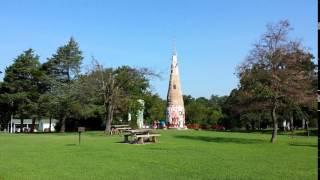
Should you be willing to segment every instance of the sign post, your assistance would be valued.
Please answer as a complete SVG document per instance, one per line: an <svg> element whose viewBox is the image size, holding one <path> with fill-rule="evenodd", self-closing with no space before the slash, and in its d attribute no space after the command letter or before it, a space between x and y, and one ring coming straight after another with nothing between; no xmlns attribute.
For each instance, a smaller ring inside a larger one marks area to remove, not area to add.
<svg viewBox="0 0 320 180"><path fill-rule="evenodd" d="M85 127L78 127L79 141L79 146L81 142L81 133L85 131Z"/></svg>

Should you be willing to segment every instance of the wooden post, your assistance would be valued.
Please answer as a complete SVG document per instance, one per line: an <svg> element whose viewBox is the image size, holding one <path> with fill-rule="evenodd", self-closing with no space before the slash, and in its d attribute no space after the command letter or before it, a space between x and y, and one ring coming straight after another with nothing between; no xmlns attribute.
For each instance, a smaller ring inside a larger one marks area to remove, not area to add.
<svg viewBox="0 0 320 180"><path fill-rule="evenodd" d="M78 142L79 140L79 146L81 142L81 133L85 131L85 127L78 127L78 131L79 137Z"/></svg>
<svg viewBox="0 0 320 180"><path fill-rule="evenodd" d="M79 140L78 138L79 142L79 146L80 145L81 139L81 131L77 132L79 133Z"/></svg>

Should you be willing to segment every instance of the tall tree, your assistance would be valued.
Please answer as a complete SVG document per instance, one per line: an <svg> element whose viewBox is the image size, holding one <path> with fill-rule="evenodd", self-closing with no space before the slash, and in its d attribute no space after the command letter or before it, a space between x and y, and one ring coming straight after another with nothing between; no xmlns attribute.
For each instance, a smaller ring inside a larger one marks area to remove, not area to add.
<svg viewBox="0 0 320 180"><path fill-rule="evenodd" d="M305 66L309 64L309 66L313 57L309 52L304 49L298 41L289 40L288 34L291 29L288 21L284 20L276 24L269 24L267 27L267 31L262 37L260 41L256 44L243 64L240 65L238 71L238 75L240 79L240 90L248 99L263 102L270 111L273 124L273 130L271 140L272 144L276 141L278 125L277 112L278 108L284 101L289 99L297 103L306 103L314 97L314 93L311 87L311 83L310 72L305 70Z"/></svg>
<svg viewBox="0 0 320 180"><path fill-rule="evenodd" d="M66 126L66 119L72 115L72 108L75 103L76 105L76 100L74 97L72 88L74 85L74 80L77 79L80 71L80 66L83 60L82 53L79 48L78 43L71 37L69 41L66 45L59 47L56 53L49 58L47 62L43 64L43 68L46 72L46 73L50 78L50 88L49 92L52 96L52 100L58 105L56 110L58 113L59 122L60 126L60 132L65 132Z"/></svg>
<svg viewBox="0 0 320 180"><path fill-rule="evenodd" d="M3 94L2 95L15 113L18 115L21 120L21 125L23 124L23 120L28 117L31 117L36 110L38 100L41 92L42 84L42 73L40 69L39 56L34 54L33 49L29 49L20 55L15 59L13 64L6 69L5 74L2 90ZM20 131L23 132L22 125ZM35 117L33 117L33 122L35 121ZM34 125L31 129L33 130Z"/></svg>

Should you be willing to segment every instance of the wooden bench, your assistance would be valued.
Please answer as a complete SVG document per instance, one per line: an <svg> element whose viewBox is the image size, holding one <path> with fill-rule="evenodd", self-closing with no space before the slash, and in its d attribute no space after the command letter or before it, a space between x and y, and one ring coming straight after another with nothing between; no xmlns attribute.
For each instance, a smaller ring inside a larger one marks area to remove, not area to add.
<svg viewBox="0 0 320 180"><path fill-rule="evenodd" d="M125 143L129 143L130 141L129 140L129 136L130 136L134 139L130 142L132 143L144 144L145 141L152 142L156 143L157 141L156 137L161 136L160 134L137 134L139 135L131 134L124 134L124 141ZM144 139L146 138L147 140Z"/></svg>
<svg viewBox="0 0 320 180"><path fill-rule="evenodd" d="M156 137L161 136L160 134L143 134L139 135L135 135L133 137L137 140L135 141L139 144L144 144L144 142L145 140L143 139L147 138L148 140L148 141L156 143L157 142Z"/></svg>

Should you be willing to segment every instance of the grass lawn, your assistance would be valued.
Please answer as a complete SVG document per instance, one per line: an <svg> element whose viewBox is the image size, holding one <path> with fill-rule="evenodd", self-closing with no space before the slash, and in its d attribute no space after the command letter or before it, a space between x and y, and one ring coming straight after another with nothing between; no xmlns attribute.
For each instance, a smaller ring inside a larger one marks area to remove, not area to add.
<svg viewBox="0 0 320 180"><path fill-rule="evenodd" d="M135 180L150 179L246 179L305 179L309 180L317 179L317 137L310 137L279 135L276 144L269 143L270 135L255 133L241 133L187 130L183 131L168 130L160 131L161 135L157 144L134 145L119 143L124 138L117 135L108 137L101 132L85 132L82 137L82 145L77 145L77 133L53 134L0 134L0 180L15 179L47 179L131 179Z"/></svg>

